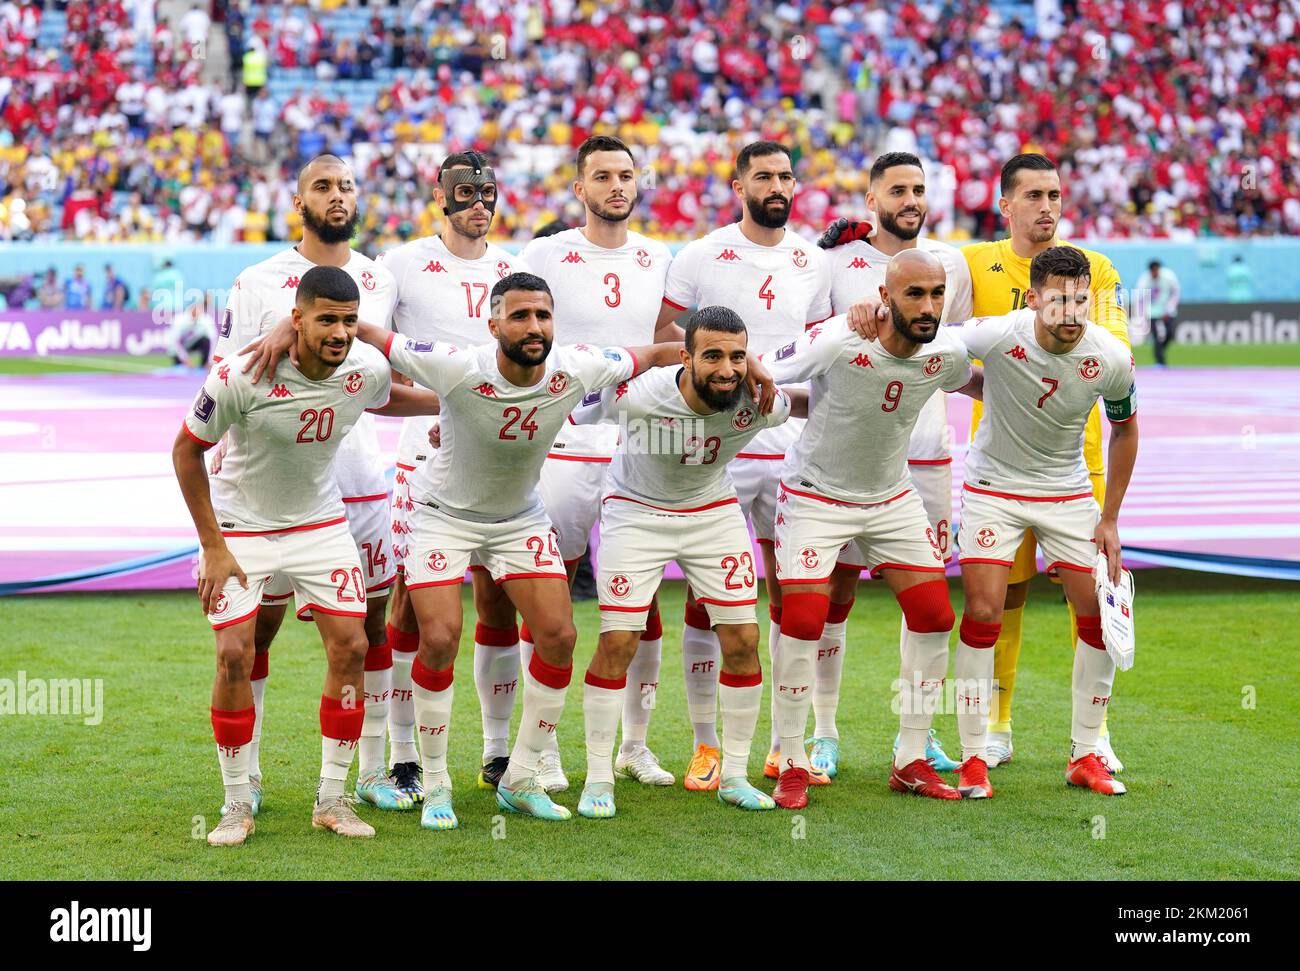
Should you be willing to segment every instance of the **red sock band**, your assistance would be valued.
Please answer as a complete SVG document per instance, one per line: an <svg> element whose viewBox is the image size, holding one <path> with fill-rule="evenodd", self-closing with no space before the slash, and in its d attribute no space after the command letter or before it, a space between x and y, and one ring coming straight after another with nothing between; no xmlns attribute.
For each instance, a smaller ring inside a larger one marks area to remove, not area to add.
<svg viewBox="0 0 1300 971"><path fill-rule="evenodd" d="M762 675L761 670L757 673L750 675L733 674L725 671L720 672L719 683L725 686L740 688L762 685Z"/></svg>
<svg viewBox="0 0 1300 971"><path fill-rule="evenodd" d="M214 708L210 709L214 737L218 745L225 747L240 746L251 742L256 716L255 706L239 710L221 710Z"/></svg>
<svg viewBox="0 0 1300 971"><path fill-rule="evenodd" d="M1105 650L1105 645L1101 630L1101 623L1100 616L1076 616L1076 625L1079 638L1092 647L1099 650Z"/></svg>
<svg viewBox="0 0 1300 971"><path fill-rule="evenodd" d="M475 629L475 643L487 647L513 647L520 641L520 632L517 626L506 628L492 627L478 622Z"/></svg>
<svg viewBox="0 0 1300 971"><path fill-rule="evenodd" d="M531 644L535 643L532 635L526 623L521 623L519 626L519 639L521 642L525 641Z"/></svg>
<svg viewBox="0 0 1300 971"><path fill-rule="evenodd" d="M686 626L699 630L710 631L712 627L707 610L695 603L687 601L685 608L685 614L684 618Z"/></svg>
<svg viewBox="0 0 1300 971"><path fill-rule="evenodd" d="M571 681L572 669L572 664L563 668L552 666L543 661L538 652L534 651L529 664L529 672L534 679L542 684L555 689L562 689L567 687Z"/></svg>
<svg viewBox="0 0 1300 971"><path fill-rule="evenodd" d="M951 631L955 621L946 581L936 579L905 589L896 595L903 612L907 629L917 633L929 633Z"/></svg>
<svg viewBox="0 0 1300 971"><path fill-rule="evenodd" d="M831 602L829 606L826 622L831 624L842 623L846 621L849 615L855 601L851 600L843 604Z"/></svg>
<svg viewBox="0 0 1300 971"><path fill-rule="evenodd" d="M392 651L387 642L369 646L364 661L364 671L379 671L391 669L393 665Z"/></svg>
<svg viewBox="0 0 1300 971"><path fill-rule="evenodd" d="M660 614L656 606L652 606L651 611L647 614L646 623L646 627L640 636L640 640L647 641L658 639L662 637L663 631Z"/></svg>
<svg viewBox="0 0 1300 971"><path fill-rule="evenodd" d="M806 641L819 641L823 632L829 608L829 596L824 593L786 593L783 597L780 631L782 635Z"/></svg>
<svg viewBox="0 0 1300 971"><path fill-rule="evenodd" d="M269 652L255 654L249 680L253 681L262 680L268 677L269 671Z"/></svg>
<svg viewBox="0 0 1300 971"><path fill-rule="evenodd" d="M364 720L364 701L345 707L341 700L322 696L320 708L320 726L323 737L344 741L355 741L360 738Z"/></svg>
<svg viewBox="0 0 1300 971"><path fill-rule="evenodd" d="M588 671L584 679L586 684L605 689L614 690L625 689L627 680L625 675L617 679L607 679L598 677Z"/></svg>
<svg viewBox="0 0 1300 971"><path fill-rule="evenodd" d="M973 648L986 649L994 646L1001 632L1001 623L987 623L975 621L963 613L960 629L960 640Z"/></svg>
<svg viewBox="0 0 1300 971"><path fill-rule="evenodd" d="M412 681L416 684L428 691L445 691L453 682L454 663L445 669L436 671L428 668L416 657L413 662L411 673Z"/></svg>
<svg viewBox="0 0 1300 971"><path fill-rule="evenodd" d="M391 650L403 653L413 653L418 650L419 638L418 631L408 632L397 629L389 623L386 627L386 639Z"/></svg>
<svg viewBox="0 0 1300 971"><path fill-rule="evenodd" d="M773 604L769 603L769 616L771 621L779 625L782 619L782 606L778 604Z"/></svg>

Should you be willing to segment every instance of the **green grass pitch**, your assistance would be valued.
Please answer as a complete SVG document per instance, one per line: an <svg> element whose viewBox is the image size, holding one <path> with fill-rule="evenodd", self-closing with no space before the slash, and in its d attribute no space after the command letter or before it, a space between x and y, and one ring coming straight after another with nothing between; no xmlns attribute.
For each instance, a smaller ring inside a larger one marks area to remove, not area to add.
<svg viewBox="0 0 1300 971"><path fill-rule="evenodd" d="M20 597L0 601L4 621L2 678L103 678L104 722L87 727L79 716L0 715L4 770L0 787L0 874L7 878L594 879L976 878L1151 879L1293 878L1300 868L1296 778L1290 764L1300 706L1294 632L1300 624L1300 601L1294 584L1149 570L1138 576L1139 652L1135 669L1119 677L1111 718L1114 744L1125 761L1129 795L1110 799L1064 786L1071 661L1066 610L1047 581L1036 581L1028 610L1016 701L1016 760L992 773L994 800L944 803L891 793L885 783L895 726L889 682L897 675L898 609L881 584L864 583L851 621L839 726L843 740L842 772L833 787L813 789L807 811L748 814L722 806L713 795L618 783L615 820L551 823L498 815L492 795L474 787L481 740L468 637L462 642L450 759L461 829L439 834L419 829L418 814L360 810L379 830L375 840L353 842L309 828L309 812L319 764L318 703L324 661L314 627L288 620L272 655L262 759L267 792L254 837L241 849L210 849L201 838L216 821L221 792L208 715L213 643L193 595L181 593ZM678 652L682 586L664 588L665 661L649 743L679 779L691 751ZM573 809L585 775L580 678L594 647L598 614L590 601L575 608L580 640L560 738L571 788L557 798ZM769 723L765 702L751 763L751 778L770 791L760 772ZM945 713L935 722L951 753L957 750L955 718Z"/></svg>

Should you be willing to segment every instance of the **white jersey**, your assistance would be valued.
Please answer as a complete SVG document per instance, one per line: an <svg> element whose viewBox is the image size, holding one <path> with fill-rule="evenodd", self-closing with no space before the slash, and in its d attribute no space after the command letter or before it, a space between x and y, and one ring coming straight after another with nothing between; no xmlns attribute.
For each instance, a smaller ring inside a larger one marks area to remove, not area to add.
<svg viewBox="0 0 1300 971"><path fill-rule="evenodd" d="M809 418L803 433L788 453L782 480L797 490L800 483L827 498L859 504L874 504L898 497L911 487L907 466L907 445L915 423L926 401L939 391L955 391L970 382L972 372L962 343L949 328L939 328L936 338L909 358L896 358L878 340L864 341L847 326L847 318L839 316L809 330L801 339L760 357L778 383L810 381Z"/></svg>
<svg viewBox="0 0 1300 971"><path fill-rule="evenodd" d="M749 241L736 222L718 229L682 248L675 256L665 286L664 302L679 309L723 304L737 312L747 325L749 353L757 354L783 346L831 315L831 264L826 252L788 228L776 246L764 246ZM793 419L778 432L758 436L747 452L757 455L783 455L803 424Z"/></svg>
<svg viewBox="0 0 1300 971"><path fill-rule="evenodd" d="M782 424L789 418L789 398L779 391L772 413L764 417L746 390L734 408L709 415L700 415L689 406L678 387L682 367L663 367L650 370L633 380L586 396L571 418L578 426L597 422L616 423L623 432L621 445L610 466L611 494L660 509L691 511L737 501L735 490L726 473L726 466L760 430Z"/></svg>
<svg viewBox="0 0 1300 971"><path fill-rule="evenodd" d="M317 382L307 378L289 362L282 364L271 382L254 385L242 369L249 356L240 356L214 364L184 424L190 436L207 447L229 434L228 445L220 471L210 477L211 499L222 532L265 532L289 530L344 520L343 495L334 473L336 457L367 409L383 407L390 400L391 372L380 353L366 345L355 341L348 355L331 376Z"/></svg>
<svg viewBox="0 0 1300 971"><path fill-rule="evenodd" d="M664 293L664 286L672 256L665 244L631 231L625 244L612 249L594 244L577 228L528 242L521 254L533 271L545 279L553 291L555 340L567 344L583 342L597 346L614 345L630 347L652 344ZM617 444L617 430L606 426L564 426L552 451L563 456L612 457Z"/></svg>
<svg viewBox="0 0 1300 971"><path fill-rule="evenodd" d="M833 267L831 298L834 314L844 314L854 304L869 296L877 300L892 258L866 241L857 240L828 251ZM917 239L917 249L934 254L942 263L946 272L945 304L941 324L965 321L972 313L972 281L966 259L957 248L937 240L923 237ZM929 464L951 458L950 438L947 432L946 398L935 394L929 400L919 416L909 447L908 458Z"/></svg>
<svg viewBox="0 0 1300 971"><path fill-rule="evenodd" d="M531 387L519 387L506 380L497 366L497 343L460 350L449 344L396 339L391 336L386 351L392 366L438 394L441 401L441 444L430 460L420 465L409 484L412 501L426 503L455 518L479 522L502 522L542 509L537 485L545 457L571 411L588 393L629 379L637 367L633 355L624 348L595 348L585 345L555 346L547 358L543 378Z"/></svg>
<svg viewBox="0 0 1300 971"><path fill-rule="evenodd" d="M242 271L229 296L213 359L218 362L236 353L240 347L270 330L293 310L299 278L315 265L292 247ZM339 450L336 471L344 498L372 497L387 494L387 485L372 416L364 415ZM344 269L356 282L360 292L359 321L388 328L396 296L395 281L386 268L354 250ZM283 373L284 364L276 377Z"/></svg>
<svg viewBox="0 0 1300 971"><path fill-rule="evenodd" d="M1045 351L1035 337L1035 310L1023 309L1001 316L974 318L952 332L961 338L970 356L982 360L985 374L983 405L984 413L965 462L966 487L1018 496L1058 498L1091 495L1091 484L1083 453L1083 438L1088 417L1098 398L1105 398L1107 415L1114 423L1129 420L1136 412L1134 364L1130 350L1105 328L1090 322L1075 347L1063 355Z"/></svg>
<svg viewBox="0 0 1300 971"><path fill-rule="evenodd" d="M491 340L487 324L491 314L490 291L497 281L512 273L530 270L528 263L490 242L482 258L467 260L453 254L438 235L412 240L379 255L378 262L390 270L396 283L396 298L393 314L393 330L406 337L427 342L441 341L468 348ZM409 468L426 458L431 450L427 434L437 418L421 416L404 420L399 440L396 462Z"/></svg>

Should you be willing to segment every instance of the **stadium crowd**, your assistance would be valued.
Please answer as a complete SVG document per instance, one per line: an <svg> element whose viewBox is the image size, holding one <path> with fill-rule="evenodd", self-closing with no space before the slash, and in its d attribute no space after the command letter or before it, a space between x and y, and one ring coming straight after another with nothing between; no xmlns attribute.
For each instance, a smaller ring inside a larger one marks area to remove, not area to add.
<svg viewBox="0 0 1300 971"><path fill-rule="evenodd" d="M790 224L817 231L836 215L862 212L869 161L881 151L906 150L931 160L931 223L938 235L955 240L998 236L996 177L1001 161L1019 151L1042 151L1059 161L1067 190L1062 235L1077 238L1300 234L1300 1L1218 0L1203 3L1078 0L830 3L825 0L580 0L432 0L370 5L363 19L335 20L340 0L274 5L218 0L168 22L151 0L61 3L2 0L0 15L0 239L181 242L297 239L290 197L296 167L321 150L352 157L364 191L361 245L372 251L437 231L442 217L429 198L437 158L471 146L495 157L504 183L496 231L522 241L550 220L576 218L565 157L591 132L617 133L640 152L643 197L632 228L666 239L691 239L732 218L730 159L757 134L796 147L802 183ZM222 85L203 78L209 32L223 34L230 65ZM40 18L59 7L68 19L58 50L38 45ZM351 82L379 84L362 111L345 90Z"/></svg>

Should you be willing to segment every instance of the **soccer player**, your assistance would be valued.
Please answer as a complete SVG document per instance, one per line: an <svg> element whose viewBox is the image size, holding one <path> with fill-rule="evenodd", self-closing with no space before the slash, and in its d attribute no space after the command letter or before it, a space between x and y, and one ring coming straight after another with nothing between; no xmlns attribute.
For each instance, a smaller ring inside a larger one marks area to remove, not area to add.
<svg viewBox="0 0 1300 971"><path fill-rule="evenodd" d="M379 328L360 326L360 338L384 349L393 367L437 393L441 402L441 444L430 461L412 475L411 549L405 563L406 581L419 622L420 644L412 671L425 796L421 825L435 830L456 828L447 763L455 660L461 627L460 584L474 552L535 634L533 655L524 676L522 720L509 763L496 789L498 805L505 810L552 820L569 819L569 809L554 804L537 779L538 762L562 714L575 637L566 575L556 540L537 490L542 465L570 411L590 392L627 380L648 367L676 360L680 345L666 344L628 349L573 345L553 348L553 303L547 282L530 273L514 273L493 285L489 331L495 342L461 351L447 344L396 339Z"/></svg>
<svg viewBox="0 0 1300 971"><path fill-rule="evenodd" d="M971 313L971 280L965 259L956 247L920 235L928 215L925 175L920 159L908 152L895 152L878 156L870 170L867 203L876 218L877 228L872 236L838 244L838 232L818 244L832 250L832 309L837 314L846 313L855 302L878 296L891 260L901 252L918 250L931 253L941 261L947 278L940 324L967 319ZM810 763L833 778L837 773L840 746L836 718L846 645L846 628L863 562L860 552L851 545L830 576L830 610L817 653L812 704L815 720ZM946 563L950 561L949 545L952 504L951 451L945 395L934 394L927 400L917 420L908 451L908 469ZM938 771L950 771L958 766L944 752L938 741L931 736L925 752Z"/></svg>
<svg viewBox="0 0 1300 971"><path fill-rule="evenodd" d="M1116 667L1104 646L1092 573L1098 553L1105 553L1112 581L1118 581L1122 562L1117 518L1136 460L1138 441L1133 360L1128 346L1092 319L1094 262L1080 249L1063 245L1045 249L1032 260L1025 309L994 317L976 317L957 331L972 358L983 359L985 374L984 414L966 461L959 538L965 605L955 667L963 761L959 786L965 794L990 796L986 688L997 675L991 649L999 637L1007 588L1024 534L1032 529L1051 569L1056 568L1075 615L1077 630L1072 680L1071 750L1066 772L1067 783L1110 795L1124 794L1126 787L1111 775L1102 757L1100 733ZM1104 400L1111 428L1104 504L1099 507L1085 454L1086 427L1099 398Z"/></svg>
<svg viewBox="0 0 1300 971"><path fill-rule="evenodd" d="M1002 315L1027 306L1031 260L1050 247L1063 244L1055 235L1061 212L1062 187L1058 171L1051 161L1039 154L1019 154L1002 167L999 209L1008 222L1009 237L995 242L973 244L963 249L973 280L973 314L977 316ZM1013 755L1011 713L1021 638L1022 616L1030 581L1037 571L1034 529L1029 530L1012 563L999 641L994 652L997 706L990 711L991 725L987 751L990 768L1010 761ZM1090 263L1091 320L1129 347L1127 320L1120 277L1110 260L1098 252L1077 247ZM1103 461L1100 411L1095 408L1086 425L1084 452L1094 495L1098 503L1104 503L1106 484ZM1112 750L1104 716L1098 750L1112 771L1122 771L1122 764ZM972 435L978 430L982 408L978 401L973 408Z"/></svg>
<svg viewBox="0 0 1300 971"><path fill-rule="evenodd" d="M629 230L628 221L638 200L637 172L630 148L618 138L599 134L586 139L577 151L574 191L587 213L584 225L531 241L520 254L529 267L554 286L556 339L563 343L636 345L682 340L682 330L673 321L658 319L671 255L665 244ZM547 513L558 533L558 544L571 580L599 515L609 464L618 440L614 427L564 425L542 469L540 491ZM635 689L626 693L616 771L645 784L671 786L675 780L647 745L648 726L658 684L662 653L662 627L656 602L652 602L646 627L628 671ZM555 735L539 767L539 782L550 792L567 788ZM525 666L532 646L524 631L523 644Z"/></svg>
<svg viewBox="0 0 1300 971"><path fill-rule="evenodd" d="M415 389L392 389L386 363L372 349L353 345L361 292L350 275L339 267L321 266L308 269L298 281L292 315L298 364L279 370L270 388L254 386L238 358L213 367L173 446L173 461L182 492L200 538L199 595L216 635L217 661L211 716L225 790L225 814L207 840L212 845L238 845L254 832L250 756L256 716L251 682L256 619L267 585L287 585L297 597L300 616L310 611L325 644L327 671L321 703L322 766L311 825L355 837L374 836L374 829L356 816L343 789L366 718L364 666L370 651L365 625L368 601L365 575L348 529L335 461L365 411L411 414L436 408L436 398ZM202 454L228 434L228 448L222 467L209 481Z"/></svg>
<svg viewBox="0 0 1300 971"><path fill-rule="evenodd" d="M442 162L433 196L446 220L440 235L417 239L381 254L379 262L395 276L397 297L393 313L394 330L403 337L471 346L489 340L487 295L494 284L511 273L527 269L526 263L487 240L499 196L495 173L487 158L476 151L451 154ZM403 424L397 455L392 508L392 547L398 572L386 635L393 652L393 689L389 708L390 772L398 787L419 794L421 776L415 738L415 715L410 673L419 643L417 620L402 579L410 535L409 478L430 459L429 420L410 419ZM497 589L478 562L471 565L477 623L475 628L474 677L482 719L483 747L479 786L494 788L507 764L509 727L520 671L519 633L513 605Z"/></svg>
<svg viewBox="0 0 1300 971"><path fill-rule="evenodd" d="M785 809L807 807L810 763L803 741L818 647L828 615L830 578L843 545L854 540L873 576L884 577L902 608L900 741L888 785L895 790L939 799L959 799L961 794L942 781L925 757L929 728L947 669L948 637L954 622L939 543L908 473L907 454L914 427L928 399L939 391L979 394L980 376L972 371L961 342L940 324L946 286L944 266L935 255L911 248L892 258L880 295L891 311L874 341L861 339L840 316L812 329L800 339L761 357L779 383L811 380L808 425L791 449L781 473L775 528L776 573L783 592L779 650L775 661L773 695L782 769L772 798Z"/></svg>
<svg viewBox="0 0 1300 971"><path fill-rule="evenodd" d="M349 246L359 220L356 183L349 167L334 155L319 155L300 170L293 204L303 220L302 242L242 271L233 286L220 329L213 361L220 362L291 314L301 277L316 265L341 267L356 283L360 296L360 319L387 326L396 292L391 273ZM385 710L391 686L392 662L384 622L385 601L394 577L386 503L388 496L373 419L363 414L342 443L335 469L348 523L362 567L367 596L366 631L370 647L365 660L366 717L359 754L358 797L383 809L402 810L414 807L414 797L396 786L384 769ZM284 576L262 587L262 608L257 615L257 652L251 675L256 716L251 756L252 806L260 810L262 777L259 756L270 645L282 622L292 586ZM263 372L254 372L255 384Z"/></svg>
<svg viewBox="0 0 1300 971"><path fill-rule="evenodd" d="M733 487L725 472L728 463L758 432L786 421L790 402L783 392L771 413L763 417L744 387L747 359L745 324L732 309L714 306L695 311L686 325L680 368L660 368L585 399L572 418L580 426L596 422L617 422L625 438L610 468L610 489L602 501L601 542L598 581L601 618L599 645L585 677L584 696L588 773L577 811L588 819L615 816L614 775L610 765L615 730L637 644L666 564L676 559L714 627L722 649L720 685L724 753L718 791L721 802L749 810L774 809L774 801L748 783L747 765L762 696L752 545Z"/></svg>
<svg viewBox="0 0 1300 971"><path fill-rule="evenodd" d="M785 227L797 184L789 149L774 141L758 141L745 146L737 156L732 189L741 205L741 219L686 245L675 257L666 280L660 322L661 326L691 307L715 305L733 308L746 323L749 353L755 355L793 342L807 328L830 317L830 261L816 245ZM719 640L710 628L709 615L688 597L682 640L682 658L690 716L694 731L694 752L683 782L688 790L715 790L719 785L720 755L716 729ZM790 421L760 433L737 456L728 470L762 551L772 620L769 650L775 652L782 597L774 578L773 529L778 471L788 446L800 435L803 421ZM823 785L831 780L818 771L812 781ZM769 757L773 776L777 761Z"/></svg>

